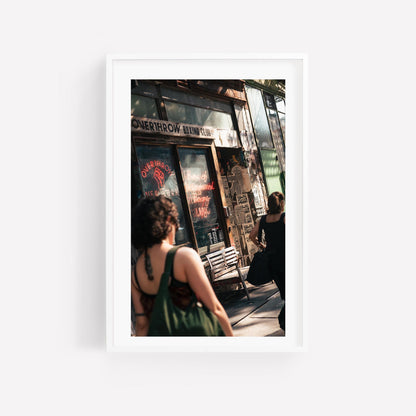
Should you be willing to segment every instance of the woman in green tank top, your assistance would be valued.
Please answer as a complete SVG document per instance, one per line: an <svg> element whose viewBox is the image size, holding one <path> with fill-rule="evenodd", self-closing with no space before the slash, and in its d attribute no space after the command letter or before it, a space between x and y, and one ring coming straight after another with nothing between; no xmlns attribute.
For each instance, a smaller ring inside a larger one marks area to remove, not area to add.
<svg viewBox="0 0 416 416"><path fill-rule="evenodd" d="M175 235L178 225L178 213L175 205L170 199L163 196L142 198L132 214L132 245L142 253L133 267L131 281L131 290L136 319L134 328L136 336L148 336L149 325L165 266L165 262L168 252L174 247ZM194 296L216 317L225 335L232 336L232 329L227 314L215 294L204 269L201 259L196 251L188 247L181 247L176 252L169 281L170 296L176 307L184 309L188 307Z"/></svg>

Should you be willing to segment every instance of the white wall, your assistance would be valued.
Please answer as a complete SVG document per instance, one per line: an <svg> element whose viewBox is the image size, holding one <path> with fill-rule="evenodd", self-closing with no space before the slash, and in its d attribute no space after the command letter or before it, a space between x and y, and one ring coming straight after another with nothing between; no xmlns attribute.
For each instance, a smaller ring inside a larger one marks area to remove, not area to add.
<svg viewBox="0 0 416 416"><path fill-rule="evenodd" d="M415 32L411 2L310 1L235 3L220 1L163 3L66 1L7 2L0 15L2 58L0 85L0 190L0 253L1 413L8 415L161 414L173 411L206 415L234 413L244 414L321 415L414 414L415 332L414 201L412 181L415 144L414 114L416 91L414 42ZM310 305L309 352L300 354L227 355L223 354L110 354L105 352L104 210L105 194L105 54L142 52L306 52L310 58L309 229L309 251Z"/></svg>

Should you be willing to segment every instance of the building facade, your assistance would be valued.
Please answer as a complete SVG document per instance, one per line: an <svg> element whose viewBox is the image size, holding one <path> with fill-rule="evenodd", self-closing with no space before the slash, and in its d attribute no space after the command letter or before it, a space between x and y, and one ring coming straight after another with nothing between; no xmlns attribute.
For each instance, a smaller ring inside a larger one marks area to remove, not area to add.
<svg viewBox="0 0 416 416"><path fill-rule="evenodd" d="M232 245L241 253L244 265L248 265L257 249L248 237L257 218L265 213L267 196L274 191L285 192L285 88L284 81L254 80L159 80L151 81L133 80L131 87L131 133L132 207L141 197L160 194L170 197L178 207L180 227L176 235L176 244L192 246L201 255Z"/></svg>

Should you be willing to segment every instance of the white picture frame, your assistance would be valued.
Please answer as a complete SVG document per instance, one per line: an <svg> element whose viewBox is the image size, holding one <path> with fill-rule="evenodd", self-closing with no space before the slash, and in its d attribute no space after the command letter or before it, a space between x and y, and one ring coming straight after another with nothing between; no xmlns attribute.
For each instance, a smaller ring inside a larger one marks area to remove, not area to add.
<svg viewBox="0 0 416 416"><path fill-rule="evenodd" d="M147 55L137 56L111 55L107 57L106 134L106 268L107 350L113 352L129 351L134 352L287 352L306 351L307 345L307 254L305 245L305 212L307 208L305 199L307 148L307 56L303 54L235 55L206 55L166 56ZM130 319L130 266L130 154L131 138L130 115L131 95L130 84L131 79L286 79L286 165L287 169L286 184L286 219L286 301L287 314L286 337L132 337Z"/></svg>

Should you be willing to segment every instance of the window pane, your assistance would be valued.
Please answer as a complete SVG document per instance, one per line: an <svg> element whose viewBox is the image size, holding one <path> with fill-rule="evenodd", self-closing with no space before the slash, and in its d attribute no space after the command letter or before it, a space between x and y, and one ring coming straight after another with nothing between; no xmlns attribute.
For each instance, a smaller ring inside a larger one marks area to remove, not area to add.
<svg viewBox="0 0 416 416"><path fill-rule="evenodd" d="M170 198L175 204L178 210L180 226L176 234L176 244L180 244L189 243L189 234L187 229L175 171L174 166L171 148L166 147L138 145L136 149L140 179L142 184L143 196L163 195Z"/></svg>
<svg viewBox="0 0 416 416"><path fill-rule="evenodd" d="M279 97L275 96L277 110L280 112L286 112L285 107L285 102L283 98Z"/></svg>
<svg viewBox="0 0 416 416"><path fill-rule="evenodd" d="M253 123L255 132L258 142L260 148L273 148L273 145L268 123L264 105L261 91L252 87L246 86L246 90L248 102Z"/></svg>
<svg viewBox="0 0 416 416"><path fill-rule="evenodd" d="M132 94L131 97L131 115L138 117L144 117L148 118L159 119L158 113L155 100L152 98L150 98Z"/></svg>
<svg viewBox="0 0 416 416"><path fill-rule="evenodd" d="M216 110L223 112L231 113L232 111L230 104L215 100L205 97L201 97L180 91L167 88L164 88L162 85L161 90L162 98L172 101L176 101L180 103L209 109Z"/></svg>
<svg viewBox="0 0 416 416"><path fill-rule="evenodd" d="M275 143L275 147L277 151L281 171L285 171L285 152L284 141L278 117L277 112L273 109L268 108L267 110L272 133Z"/></svg>
<svg viewBox="0 0 416 416"><path fill-rule="evenodd" d="M266 106L267 107L270 109L274 109L275 107L274 97L272 95L265 93L264 94L264 95Z"/></svg>
<svg viewBox="0 0 416 416"><path fill-rule="evenodd" d="M202 126L207 126L220 129L233 129L232 119L230 114L220 112L177 103L173 102L165 101L165 105L169 122L170 121L191 124Z"/></svg>
<svg viewBox="0 0 416 416"><path fill-rule="evenodd" d="M178 148L179 153L184 184L193 222L200 255L218 248L218 244L224 241L224 236L223 231L220 226L220 222L214 198L214 182L210 176L207 163L207 155L205 150L201 149Z"/></svg>
<svg viewBox="0 0 416 416"><path fill-rule="evenodd" d="M285 139L285 114L279 112L278 114L281 127L284 141Z"/></svg>
<svg viewBox="0 0 416 416"><path fill-rule="evenodd" d="M137 80L132 80L132 88L131 93L137 95L147 96L155 98L159 97L158 96L157 88L152 84L145 81Z"/></svg>
<svg viewBox="0 0 416 416"><path fill-rule="evenodd" d="M273 149L262 149L260 152L261 154L267 187L267 189L269 194L276 191L283 192L282 184L280 179L281 177L281 173L277 164L276 163L276 151Z"/></svg>

